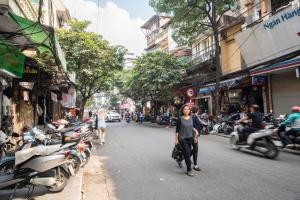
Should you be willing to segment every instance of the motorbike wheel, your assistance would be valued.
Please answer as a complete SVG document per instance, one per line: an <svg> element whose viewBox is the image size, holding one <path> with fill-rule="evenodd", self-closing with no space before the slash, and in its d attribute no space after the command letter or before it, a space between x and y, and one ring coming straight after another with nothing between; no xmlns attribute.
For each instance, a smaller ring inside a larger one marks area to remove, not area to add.
<svg viewBox="0 0 300 200"><path fill-rule="evenodd" d="M11 161L7 161L0 164L0 176L7 175L9 175L13 173L15 166L15 161L13 160L9 160Z"/></svg>
<svg viewBox="0 0 300 200"><path fill-rule="evenodd" d="M234 136L231 136L230 142L231 146L234 150L241 150L239 149L241 148L236 145L238 141L236 137L237 136L232 135Z"/></svg>
<svg viewBox="0 0 300 200"><path fill-rule="evenodd" d="M74 170L74 173L77 174L79 170L81 165L81 161L79 157L74 155L70 154L68 158L68 160L72 161L72 165Z"/></svg>
<svg viewBox="0 0 300 200"><path fill-rule="evenodd" d="M279 152L276 146L270 143L268 143L266 147L268 150L266 153L264 153L265 156L270 159L274 159L278 156Z"/></svg>
<svg viewBox="0 0 300 200"><path fill-rule="evenodd" d="M65 188L67 184L69 179L69 175L68 174L65 170L61 169L60 168L60 173L55 177L56 179L56 183L52 186L46 188L51 192L60 192Z"/></svg>

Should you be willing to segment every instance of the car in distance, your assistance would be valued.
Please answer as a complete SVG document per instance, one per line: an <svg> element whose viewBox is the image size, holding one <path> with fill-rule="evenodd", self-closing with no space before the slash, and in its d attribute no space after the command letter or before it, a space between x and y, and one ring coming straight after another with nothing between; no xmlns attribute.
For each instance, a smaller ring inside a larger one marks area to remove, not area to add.
<svg viewBox="0 0 300 200"><path fill-rule="evenodd" d="M106 117L106 121L108 122L112 122L116 121L121 122L122 117L121 116L118 112L114 111L109 111Z"/></svg>

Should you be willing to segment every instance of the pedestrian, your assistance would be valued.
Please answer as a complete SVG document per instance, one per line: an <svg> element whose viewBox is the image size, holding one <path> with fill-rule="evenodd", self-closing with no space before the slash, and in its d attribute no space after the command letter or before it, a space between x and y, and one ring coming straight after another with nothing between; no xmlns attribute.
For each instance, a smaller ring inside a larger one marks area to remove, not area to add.
<svg viewBox="0 0 300 200"><path fill-rule="evenodd" d="M105 144L106 126L105 120L106 112L102 109L98 112L97 129L99 136L99 141L101 145L104 144Z"/></svg>
<svg viewBox="0 0 300 200"><path fill-rule="evenodd" d="M140 120L141 112L140 111L136 112L137 121L136 119L136 121L137 123L141 121Z"/></svg>
<svg viewBox="0 0 300 200"><path fill-rule="evenodd" d="M198 134L199 134L196 128L196 123L195 118L191 115L191 111L189 106L188 105L184 105L181 109L180 116L176 123L175 145L179 144L181 145L187 169L186 175L190 176L194 175L192 171L191 162L192 148L196 150L198 146L197 147L198 139ZM198 165L197 164L197 160L196 156L193 156L194 160L194 165L193 169L197 171L201 171Z"/></svg>
<svg viewBox="0 0 300 200"><path fill-rule="evenodd" d="M140 122L142 125L144 121L144 117L142 112L140 112L140 117L139 115L140 121Z"/></svg>
<svg viewBox="0 0 300 200"><path fill-rule="evenodd" d="M91 109L88 113L89 118L92 118L93 114L92 110Z"/></svg>

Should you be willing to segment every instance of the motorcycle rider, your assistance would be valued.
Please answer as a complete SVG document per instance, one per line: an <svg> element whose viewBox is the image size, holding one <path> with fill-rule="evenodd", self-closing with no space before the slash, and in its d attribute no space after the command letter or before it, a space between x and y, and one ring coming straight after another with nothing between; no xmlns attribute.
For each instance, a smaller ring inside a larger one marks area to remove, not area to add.
<svg viewBox="0 0 300 200"><path fill-rule="evenodd" d="M125 119L128 121L130 121L131 117L131 115L129 111L127 109L127 112L125 114Z"/></svg>
<svg viewBox="0 0 300 200"><path fill-rule="evenodd" d="M259 111L259 106L254 104L255 105L250 106L250 113L246 114L248 115L246 116L240 120L239 120L235 123L243 123L241 122L247 123L251 122L251 126L248 127L243 129L240 133L239 131L239 138L240 136L239 142L242 143L246 142L249 135L250 135L258 130L262 129L262 115Z"/></svg>
<svg viewBox="0 0 300 200"><path fill-rule="evenodd" d="M285 121L281 123L281 129L284 129L285 131L285 127L288 125L291 125L292 127L289 131L285 132L283 136L284 140L285 144L286 142L286 147L291 148L295 147L294 146L294 145L290 138L291 135L296 136L294 137L300 136L300 106L295 106L293 107L292 108L292 112Z"/></svg>

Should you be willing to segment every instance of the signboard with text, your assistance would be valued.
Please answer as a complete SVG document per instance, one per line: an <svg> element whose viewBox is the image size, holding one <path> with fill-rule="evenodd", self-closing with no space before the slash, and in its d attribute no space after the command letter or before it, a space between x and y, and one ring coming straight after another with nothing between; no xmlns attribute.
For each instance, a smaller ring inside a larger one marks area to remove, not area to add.
<svg viewBox="0 0 300 200"><path fill-rule="evenodd" d="M300 49L300 7L299 3L286 8L272 16L269 19L247 29L235 35L235 39L237 43L240 48L241 52L246 64L248 68L249 67L272 60L273 59L292 53Z"/></svg>

